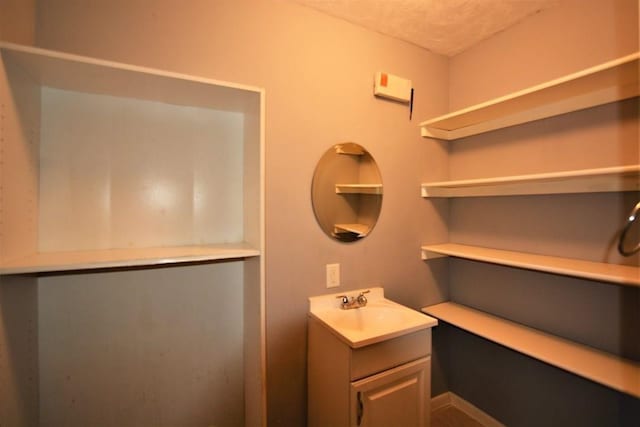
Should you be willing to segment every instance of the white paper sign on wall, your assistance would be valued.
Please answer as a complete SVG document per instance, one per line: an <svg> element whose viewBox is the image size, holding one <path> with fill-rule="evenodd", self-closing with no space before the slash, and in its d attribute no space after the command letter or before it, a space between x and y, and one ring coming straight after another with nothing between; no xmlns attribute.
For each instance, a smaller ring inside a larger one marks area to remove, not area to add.
<svg viewBox="0 0 640 427"><path fill-rule="evenodd" d="M411 93L412 85L411 80L406 79L384 72L376 72L374 84L374 95L379 97L386 98L401 102L409 103L411 99Z"/></svg>

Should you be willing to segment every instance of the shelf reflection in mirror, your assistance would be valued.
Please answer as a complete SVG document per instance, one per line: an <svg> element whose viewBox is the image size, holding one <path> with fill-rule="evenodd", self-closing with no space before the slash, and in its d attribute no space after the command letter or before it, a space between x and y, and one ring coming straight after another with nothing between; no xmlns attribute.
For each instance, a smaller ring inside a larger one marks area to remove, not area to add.
<svg viewBox="0 0 640 427"><path fill-rule="evenodd" d="M335 145L329 148L321 158L316 167L313 178L311 195L313 208L316 219L322 230L329 236L339 241L347 242L356 241L367 236L375 226L381 210L383 190L382 182L378 166L369 152L359 144L348 142Z"/></svg>

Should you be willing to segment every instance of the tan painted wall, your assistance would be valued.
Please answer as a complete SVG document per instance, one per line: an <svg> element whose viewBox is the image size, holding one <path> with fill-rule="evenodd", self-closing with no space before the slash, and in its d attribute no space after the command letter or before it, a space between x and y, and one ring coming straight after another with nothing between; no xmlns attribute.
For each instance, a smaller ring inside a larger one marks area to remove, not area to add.
<svg viewBox="0 0 640 427"><path fill-rule="evenodd" d="M556 5L531 17L452 58L450 72L450 108L454 110L559 77L633 52L638 47L638 0L562 0Z"/></svg>
<svg viewBox="0 0 640 427"><path fill-rule="evenodd" d="M566 0L545 11L453 58L450 70L450 104L455 109L483 101L588 67L638 50L638 1ZM457 260L450 263L450 293L453 300L592 346L640 361L640 290L595 282ZM640 416L640 402L516 354L454 329L446 331L448 350L446 377L451 390L474 403L508 425L625 425ZM622 194L530 196L455 200L450 203L450 241L484 246L638 266L640 257L622 258L615 250L616 238L629 211L638 200L638 193ZM476 178L633 164L640 161L639 103L638 98L461 140L449 146L450 179Z"/></svg>
<svg viewBox="0 0 640 427"><path fill-rule="evenodd" d="M39 424L39 387L38 332L37 279L33 277L10 277L0 276L0 425L30 426ZM10 41L16 43L33 44L35 39L35 0L0 0L0 40Z"/></svg>
<svg viewBox="0 0 640 427"><path fill-rule="evenodd" d="M38 396L39 392L38 328L37 281L34 277L7 277L1 276L0 282L0 426L39 426Z"/></svg>
<svg viewBox="0 0 640 427"><path fill-rule="evenodd" d="M416 307L448 299L446 260L423 264L417 255L420 244L446 241L448 219L452 240L595 259L612 255L607 242L634 197L601 196L535 197L459 202L445 202L428 202L417 197L420 181L601 166L637 162L637 104L629 102L503 131L452 145L420 139L415 123L448 110L448 94L453 109L525 87L637 49L637 1L568 0L452 59L450 70L447 59L286 2L273 0L193 1L162 0L157 2L116 0L95 2L40 0L37 44L49 48L266 87L267 93L267 296L268 404L270 425L302 425L305 419L306 297L324 292L324 264L341 262L344 290L379 283L398 301ZM606 349L637 355L633 314L638 293L627 294L610 285L559 278L457 261L451 262L452 298ZM511 425L534 425L550 403L558 414L554 421L568 421L577 408L592 408L579 418L593 422L606 410L619 414L631 404L614 393L443 327L436 341L434 394L451 389ZM354 244L339 244L327 238L315 224L309 194L314 165L330 144L350 140L363 144L378 161L386 191L380 221L369 238ZM415 122L409 122L406 107L372 98L370 81L375 70L385 70L412 79L416 90ZM600 318L618 322L612 333L597 322ZM510 275L524 284L513 290ZM513 211L525 214L523 221L514 221ZM483 279L469 287L469 277ZM438 375L442 364L448 376ZM524 392L524 399L510 398Z"/></svg>
<svg viewBox="0 0 640 427"><path fill-rule="evenodd" d="M242 262L222 263L165 268L55 275L39 279L38 287L40 403L40 426L156 426L203 425L244 426L243 383L243 321Z"/></svg>
<svg viewBox="0 0 640 427"><path fill-rule="evenodd" d="M306 317L308 296L325 293L325 263L341 263L342 290L382 284L391 298L416 308L446 299L446 261L427 266L419 258L419 245L446 240L447 203L428 203L419 197L419 182L440 179L447 177L446 145L424 143L416 125L420 118L441 114L447 110L448 60L416 47L352 25L289 2L269 0L176 1L106 0L93 2L44 0L38 3L37 44L44 47L152 67L266 87L266 253L268 408L269 425L303 425L306 417ZM326 237L317 225L311 208L310 187L316 162L330 145L350 140L364 145L378 162L385 190L381 217L370 237L353 244L340 244ZM413 80L416 96L414 120L410 123L406 106L373 98L372 92L373 73L381 69Z"/></svg>
<svg viewBox="0 0 640 427"><path fill-rule="evenodd" d="M35 28L36 0L0 0L0 40L23 44L33 44L35 40Z"/></svg>

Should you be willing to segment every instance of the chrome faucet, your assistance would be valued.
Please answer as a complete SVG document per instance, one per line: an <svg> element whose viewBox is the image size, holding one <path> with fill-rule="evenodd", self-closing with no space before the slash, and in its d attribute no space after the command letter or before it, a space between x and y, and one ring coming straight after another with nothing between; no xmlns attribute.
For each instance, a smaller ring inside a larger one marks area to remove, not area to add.
<svg viewBox="0 0 640 427"><path fill-rule="evenodd" d="M360 292L358 296L356 297L353 296L349 297L345 295L342 295L335 297L341 299L341 308L346 310L347 309L351 309L363 307L367 305L367 299L364 294L371 292L367 289L366 291Z"/></svg>

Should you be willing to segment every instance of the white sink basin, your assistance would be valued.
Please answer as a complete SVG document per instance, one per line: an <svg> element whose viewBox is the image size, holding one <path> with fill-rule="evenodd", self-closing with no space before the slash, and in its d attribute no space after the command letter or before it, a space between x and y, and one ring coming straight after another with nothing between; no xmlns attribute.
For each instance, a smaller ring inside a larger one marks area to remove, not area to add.
<svg viewBox="0 0 640 427"><path fill-rule="evenodd" d="M399 304L385 298L383 288L378 287L345 292L349 296L357 296L361 291L370 290L366 295L369 303L364 307L344 310L340 306L340 299L338 298L342 293L319 296L309 298L310 304L310 310L309 315L317 319L324 324L337 336L354 349L437 325L437 320L422 313Z"/></svg>

